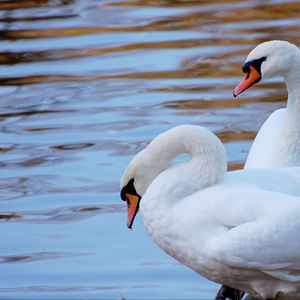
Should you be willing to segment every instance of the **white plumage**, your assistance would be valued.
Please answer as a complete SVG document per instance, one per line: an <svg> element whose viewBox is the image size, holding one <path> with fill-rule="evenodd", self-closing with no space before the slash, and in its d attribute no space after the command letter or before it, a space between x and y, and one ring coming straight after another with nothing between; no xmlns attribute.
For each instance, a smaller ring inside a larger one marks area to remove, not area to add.
<svg viewBox="0 0 300 300"><path fill-rule="evenodd" d="M244 64L265 58L261 65L260 75L262 80L278 76L284 77L288 92L287 108L280 109L272 113L262 126L257 135L250 150L245 166L245 168L267 168L293 166L300 165L300 72L300 51L298 47L286 41L270 41L260 44L250 52Z"/></svg>
<svg viewBox="0 0 300 300"><path fill-rule="evenodd" d="M121 179L121 189L126 192L132 179L134 190L141 198L139 205L145 226L158 246L182 263L209 279L222 284L245 291L251 295L265 299L292 294L296 297L296 293L300 290L300 198L300 168L242 170L226 173L226 157L223 145L216 136L204 128L191 125L180 125L158 136L130 162ZM182 152L191 153L192 159L168 168L171 161Z"/></svg>

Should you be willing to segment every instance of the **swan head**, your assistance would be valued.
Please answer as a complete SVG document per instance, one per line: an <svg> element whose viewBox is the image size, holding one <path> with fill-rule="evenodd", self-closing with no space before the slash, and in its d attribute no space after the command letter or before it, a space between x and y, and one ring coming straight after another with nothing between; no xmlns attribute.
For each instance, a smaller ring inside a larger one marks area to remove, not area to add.
<svg viewBox="0 0 300 300"><path fill-rule="evenodd" d="M299 49L295 45L290 43L286 41L277 40L273 40L262 43L257 46L250 52L243 65L242 70L245 74L244 78L241 81L236 87L233 92L234 98L253 85L259 82L260 80L272 78L278 76L285 76L294 66L297 59L299 55Z"/></svg>
<svg viewBox="0 0 300 300"><path fill-rule="evenodd" d="M121 190L120 195L122 200L127 202L128 214L127 226L131 229L136 215L139 209L139 205L141 198L141 197L136 191L134 184L134 178L131 178L128 182Z"/></svg>
<svg viewBox="0 0 300 300"><path fill-rule="evenodd" d="M137 213L138 213L140 201L146 190L152 181L156 174L152 174L154 169L151 165L151 160L146 150L143 150L134 157L125 170L121 178L120 185L121 189L120 194L121 199L127 202L128 217L127 218L127 228L131 229L135 218Z"/></svg>

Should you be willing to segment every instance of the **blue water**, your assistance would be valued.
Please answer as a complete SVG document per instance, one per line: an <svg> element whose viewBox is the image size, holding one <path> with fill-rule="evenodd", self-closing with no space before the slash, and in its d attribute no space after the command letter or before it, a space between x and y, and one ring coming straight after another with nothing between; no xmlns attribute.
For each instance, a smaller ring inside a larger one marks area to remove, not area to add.
<svg viewBox="0 0 300 300"><path fill-rule="evenodd" d="M232 90L241 78L241 65L248 51L260 41L272 39L287 39L296 44L300 43L298 31L300 23L297 13L300 1L254 1L216 0L213 4L209 1L181 0L73 0L17 0L0 2L0 188L0 233L2 242L0 248L0 299L212 299L219 286L203 278L178 263L161 251L148 236L138 215L133 231L126 228L126 207L119 197L119 179L129 160L157 134L178 124L187 123L203 125L219 135L226 145L230 169L242 168L252 140L264 119L275 109L285 105L285 90L280 78L254 87L238 99L233 99Z"/></svg>

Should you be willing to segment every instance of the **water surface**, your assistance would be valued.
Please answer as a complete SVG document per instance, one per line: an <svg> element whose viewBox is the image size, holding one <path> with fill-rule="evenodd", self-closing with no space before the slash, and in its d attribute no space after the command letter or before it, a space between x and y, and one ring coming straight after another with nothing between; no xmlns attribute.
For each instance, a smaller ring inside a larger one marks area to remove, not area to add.
<svg viewBox="0 0 300 300"><path fill-rule="evenodd" d="M240 1L232 0L200 1L196 0L17 0L0 2L0 163L1 237L0 266L1 272L0 299L84 299L88 298L107 299L212 299L218 287L179 264L158 249L147 235L138 216L133 231L126 229L126 210L119 197L119 179L123 170L133 155L143 148L158 133L182 123L204 125L218 135L226 145L230 169L242 168L252 141L261 124L272 111L285 105L286 91L281 79L276 79L254 87L238 99L233 99L232 90L241 78L241 65L250 49L262 41L273 39L284 39L300 45L300 1L256 0Z"/></svg>

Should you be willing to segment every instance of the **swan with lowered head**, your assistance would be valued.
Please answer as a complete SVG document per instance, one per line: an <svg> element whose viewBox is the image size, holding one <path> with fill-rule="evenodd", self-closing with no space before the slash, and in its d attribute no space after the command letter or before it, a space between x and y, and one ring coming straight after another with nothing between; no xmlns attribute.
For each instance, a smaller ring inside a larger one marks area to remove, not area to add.
<svg viewBox="0 0 300 300"><path fill-rule="evenodd" d="M257 135L250 150L245 166L245 168L264 168L283 167L300 165L300 68L300 49L291 43L284 41L275 40L262 43L253 49L249 54L242 68L245 75L243 79L234 90L233 95L237 96L250 87L261 80L279 76L283 77L287 87L288 93L287 108L279 109L272 113L262 126Z"/></svg>
<svg viewBox="0 0 300 300"><path fill-rule="evenodd" d="M298 197L300 193L300 168L242 170L226 173L226 156L223 144L214 134L202 127L190 125L180 125L158 136L142 151L135 156L123 173L121 180L121 198L127 202L128 208L127 226L131 229L136 214L140 208L145 227L159 247L185 265L209 279L227 286L245 291L255 297L266 299L295 294L300 291L300 254L298 250L300 246L300 202ZM180 153L189 153L192 159L174 166L169 166L171 161Z"/></svg>

